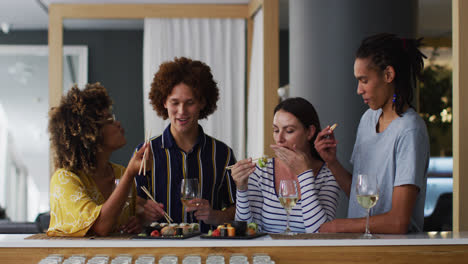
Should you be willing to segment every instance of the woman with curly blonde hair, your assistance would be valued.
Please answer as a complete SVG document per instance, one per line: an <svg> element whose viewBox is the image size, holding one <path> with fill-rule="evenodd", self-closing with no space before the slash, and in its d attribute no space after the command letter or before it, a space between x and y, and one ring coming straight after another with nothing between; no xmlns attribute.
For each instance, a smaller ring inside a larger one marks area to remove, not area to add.
<svg viewBox="0 0 468 264"><path fill-rule="evenodd" d="M142 147L131 159L127 168L108 161L112 153L126 144L123 128L111 113L112 102L105 88L98 83L86 85L85 90L80 90L76 85L61 100L59 106L51 109L49 113L49 130L51 143L54 154L54 163L56 170L51 179L50 192L51 220L47 235L52 236L84 236L89 233L104 236L115 231L120 231L132 233L139 232L141 228L140 220L135 215L135 196L129 199L129 192L135 192L134 178L138 171L146 145Z"/></svg>

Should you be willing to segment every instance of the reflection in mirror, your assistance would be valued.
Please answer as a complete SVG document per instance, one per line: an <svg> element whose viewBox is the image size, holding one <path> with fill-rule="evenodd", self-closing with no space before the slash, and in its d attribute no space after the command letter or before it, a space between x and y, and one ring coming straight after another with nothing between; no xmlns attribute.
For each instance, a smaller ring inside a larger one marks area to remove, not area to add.
<svg viewBox="0 0 468 264"><path fill-rule="evenodd" d="M49 142L47 128L49 101L48 82L48 47L44 45L0 45L0 108L0 207L5 208L7 217L12 221L33 221L39 213L49 211L49 199L48 194L49 186ZM64 46L64 76L63 87L65 92L76 82L81 88L87 81L87 46Z"/></svg>

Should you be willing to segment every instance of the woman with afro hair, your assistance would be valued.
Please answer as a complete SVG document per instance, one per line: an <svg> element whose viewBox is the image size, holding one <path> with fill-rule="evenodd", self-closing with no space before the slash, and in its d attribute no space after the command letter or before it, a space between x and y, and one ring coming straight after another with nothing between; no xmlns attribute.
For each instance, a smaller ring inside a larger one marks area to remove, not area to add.
<svg viewBox="0 0 468 264"><path fill-rule="evenodd" d="M61 100L59 106L52 108L49 113L49 130L51 143L54 155L54 163L56 170L51 179L50 192L51 219L47 235L52 236L76 236L95 235L104 236L116 231L132 233L140 232L141 228L140 220L135 215L135 194L130 200L129 193L135 191L134 178L138 171L146 145L131 158L127 168L110 162L109 159L112 153L126 144L126 140L120 122L116 120L111 111L112 102L105 88L98 83L88 84L83 91L74 86Z"/></svg>

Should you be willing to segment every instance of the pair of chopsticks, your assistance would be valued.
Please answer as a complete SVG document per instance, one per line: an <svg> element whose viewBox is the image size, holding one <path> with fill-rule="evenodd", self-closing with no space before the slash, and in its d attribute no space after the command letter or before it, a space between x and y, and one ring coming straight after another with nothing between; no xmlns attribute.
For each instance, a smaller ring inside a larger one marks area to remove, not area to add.
<svg viewBox="0 0 468 264"><path fill-rule="evenodd" d="M147 195L150 199L156 203L158 203L152 196L149 192L145 186L141 186L141 188ZM163 215L168 223L172 223L173 221L173 220L164 210L164 214Z"/></svg>
<svg viewBox="0 0 468 264"><path fill-rule="evenodd" d="M148 146L145 150L140 166L138 175L141 175L143 169L143 172L146 172L146 158L148 150ZM151 131L150 129L149 134L147 130L145 134L145 144L149 144L150 134L151 136Z"/></svg>
<svg viewBox="0 0 468 264"><path fill-rule="evenodd" d="M251 162L254 162L260 159L265 158L269 158L265 156L261 156L263 157L259 157L254 159L253 158ZM233 168L235 165L236 164L225 167L225 169L229 169L228 170Z"/></svg>

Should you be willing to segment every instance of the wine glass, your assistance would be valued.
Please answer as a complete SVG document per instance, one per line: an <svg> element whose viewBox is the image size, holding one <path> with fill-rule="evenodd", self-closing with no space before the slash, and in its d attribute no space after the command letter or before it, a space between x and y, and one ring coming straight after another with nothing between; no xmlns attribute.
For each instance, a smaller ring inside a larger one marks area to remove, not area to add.
<svg viewBox="0 0 468 264"><path fill-rule="evenodd" d="M289 218L292 208L296 205L298 198L298 191L297 184L295 180L281 180L280 182L279 193L279 200L281 204L286 211L287 216L286 229L283 234L291 235L294 234L290 229L289 224Z"/></svg>
<svg viewBox="0 0 468 264"><path fill-rule="evenodd" d="M124 206L122 211L125 211L123 210L130 206L130 201L132 200L133 194L133 188L130 188L127 199L125 202ZM118 178L114 179L114 190L116 189L120 182L120 179L116 179Z"/></svg>
<svg viewBox="0 0 468 264"><path fill-rule="evenodd" d="M132 202L133 196L133 187L131 187L128 194L127 198L122 208L121 212L119 216L119 222L122 223L125 221L126 214L125 213L126 211L131 210L130 205L131 200ZM116 189L120 182L120 179L116 179L118 178L114 179L114 187L113 192ZM133 214L131 212L127 214L129 215ZM123 231L120 231L120 233L123 233Z"/></svg>
<svg viewBox="0 0 468 264"><path fill-rule="evenodd" d="M379 190L377 181L377 177L365 174L358 174L356 186L356 193L358 202L363 208L367 209L367 213L366 226L365 233L360 237L362 238L371 239L376 237L370 233L369 228L369 223L370 209L375 206L379 198Z"/></svg>
<svg viewBox="0 0 468 264"><path fill-rule="evenodd" d="M195 206L193 205L197 206L201 205L199 203L191 204L190 201L196 198L200 198L199 186L198 179L194 178L190 178L192 179L182 179L181 184L181 200L182 204L186 207ZM191 222L193 222L193 210L190 214Z"/></svg>

